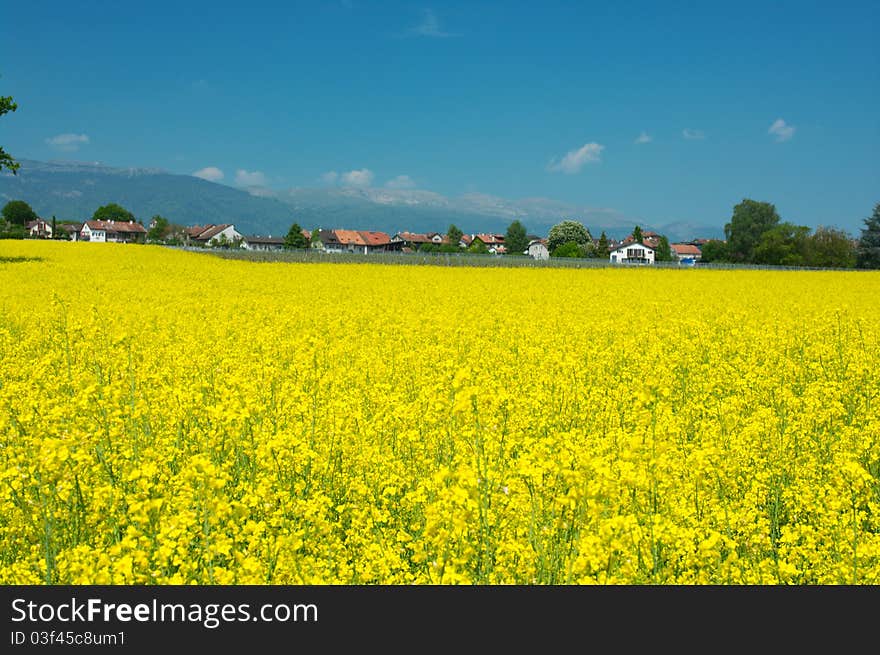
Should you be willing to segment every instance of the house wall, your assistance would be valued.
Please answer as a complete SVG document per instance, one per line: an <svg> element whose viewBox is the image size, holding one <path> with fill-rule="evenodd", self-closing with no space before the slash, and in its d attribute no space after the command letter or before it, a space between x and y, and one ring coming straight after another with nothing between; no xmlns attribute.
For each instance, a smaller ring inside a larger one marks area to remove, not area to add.
<svg viewBox="0 0 880 655"><path fill-rule="evenodd" d="M536 259L549 259L549 252L547 248L544 244L538 243L537 244L533 244L528 247L528 254Z"/></svg>
<svg viewBox="0 0 880 655"><path fill-rule="evenodd" d="M655 263L655 253L650 247L644 246L632 245L628 245L617 250L612 251L609 256L609 261L614 262L627 262L628 260L626 254L627 250L631 248L642 248L645 252L645 257L648 261L651 264Z"/></svg>
<svg viewBox="0 0 880 655"><path fill-rule="evenodd" d="M101 230L92 230L88 225L84 225L82 229L81 233L84 239L93 242L107 242L107 235L105 231Z"/></svg>
<svg viewBox="0 0 880 655"><path fill-rule="evenodd" d="M221 240L223 235L225 235L227 240L231 243L237 239L241 239L242 235L235 230L234 226L231 225L226 228L212 237L208 242L208 245L214 245Z"/></svg>

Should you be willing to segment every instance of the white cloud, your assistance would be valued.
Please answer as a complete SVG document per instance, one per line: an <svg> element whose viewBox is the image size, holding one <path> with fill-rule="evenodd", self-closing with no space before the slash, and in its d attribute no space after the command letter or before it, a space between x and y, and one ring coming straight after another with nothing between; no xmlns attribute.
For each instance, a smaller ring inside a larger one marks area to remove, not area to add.
<svg viewBox="0 0 880 655"><path fill-rule="evenodd" d="M72 152L77 150L82 145L90 144L89 136L85 134L63 133L44 140L47 144L58 150L66 152Z"/></svg>
<svg viewBox="0 0 880 655"><path fill-rule="evenodd" d="M605 146L592 142L584 145L578 149L569 151L558 163L555 158L548 164L548 170L556 172L562 172L568 174L578 173L585 163L595 163L600 161L600 155Z"/></svg>
<svg viewBox="0 0 880 655"><path fill-rule="evenodd" d="M266 186L266 177L264 173L257 171L249 172L243 169L237 169L235 177L235 183L240 186Z"/></svg>
<svg viewBox="0 0 880 655"><path fill-rule="evenodd" d="M373 172L366 168L358 170L354 170L341 174L341 182L346 186L365 187L369 187L373 180L374 176Z"/></svg>
<svg viewBox="0 0 880 655"><path fill-rule="evenodd" d="M393 189L408 189L417 187L415 182L409 175L398 175L385 183L385 187Z"/></svg>
<svg viewBox="0 0 880 655"><path fill-rule="evenodd" d="M218 182L224 178L224 174L223 171L216 167L210 166L194 172L192 175L205 180L214 182Z"/></svg>
<svg viewBox="0 0 880 655"><path fill-rule="evenodd" d="M634 141L635 144L642 144L649 143L653 141L653 137L652 137L645 132L643 130L638 137Z"/></svg>
<svg viewBox="0 0 880 655"><path fill-rule="evenodd" d="M773 123L768 130L768 134L772 134L776 136L776 141L779 142L790 140L794 135L796 128L795 126L787 125L785 121L780 118Z"/></svg>
<svg viewBox="0 0 880 655"><path fill-rule="evenodd" d="M422 20L419 24L407 31L409 35L430 37L437 38L445 38L457 35L444 31L441 27L440 22L433 9L424 9Z"/></svg>
<svg viewBox="0 0 880 655"><path fill-rule="evenodd" d="M331 185L335 184L339 178L339 174L335 171L328 171L321 175L320 179L324 184Z"/></svg>
<svg viewBox="0 0 880 655"><path fill-rule="evenodd" d="M682 132L683 138L690 140L701 140L705 138L705 134L700 130L693 129L689 128L685 128Z"/></svg>

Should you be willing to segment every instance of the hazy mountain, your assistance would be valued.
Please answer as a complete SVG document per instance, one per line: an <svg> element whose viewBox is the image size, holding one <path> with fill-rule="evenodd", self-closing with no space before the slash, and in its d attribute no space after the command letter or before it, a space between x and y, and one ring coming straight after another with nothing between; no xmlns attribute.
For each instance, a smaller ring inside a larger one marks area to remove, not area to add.
<svg viewBox="0 0 880 655"><path fill-rule="evenodd" d="M243 191L190 176L173 174L161 170L136 168L116 169L93 163L63 162L41 162L21 160L21 167L15 176L4 171L0 178L0 200L21 199L29 203L40 216L48 219L53 215L59 220L87 220L100 205L115 202L130 210L147 225L152 216L159 214L174 222L185 225L212 223L235 223L248 232L262 233L286 231L293 219L291 208L274 198L260 198Z"/></svg>
<svg viewBox="0 0 880 655"><path fill-rule="evenodd" d="M24 199L43 217L55 216L60 220L86 220L101 205L116 201L146 223L157 213L178 224L233 223L244 234L280 235L286 233L293 221L310 230L316 227L381 230L390 234L405 230L417 232L444 231L452 222L465 232L503 232L513 220L521 220L529 233L546 235L552 225L566 218L581 220L597 238L603 229L609 237L619 238L628 234L637 222L644 228L667 234L671 240L721 236L719 227L691 224L649 225L610 209L584 207L544 198L506 199L485 194L471 193L451 198L430 191L371 188L300 188L277 190L260 187L241 189L157 169L107 167L96 163L72 162L40 162L22 159L18 175L0 173L0 201Z"/></svg>

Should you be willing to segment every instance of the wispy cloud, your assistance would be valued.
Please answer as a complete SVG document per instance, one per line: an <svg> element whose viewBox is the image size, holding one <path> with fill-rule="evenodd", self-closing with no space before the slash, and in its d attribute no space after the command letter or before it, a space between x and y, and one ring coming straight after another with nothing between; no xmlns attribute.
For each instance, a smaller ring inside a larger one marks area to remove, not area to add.
<svg viewBox="0 0 880 655"><path fill-rule="evenodd" d="M422 15L422 19L419 24L409 29L406 34L410 36L419 36L437 38L445 38L459 35L448 32L443 29L435 12L431 9L424 9Z"/></svg>
<svg viewBox="0 0 880 655"><path fill-rule="evenodd" d="M700 130L690 128L686 128L682 131L682 135L685 139L692 140L700 140L705 139L705 134Z"/></svg>
<svg viewBox="0 0 880 655"><path fill-rule="evenodd" d="M653 141L653 137L652 137L645 132L643 130L638 137L634 141L635 144L642 144L649 143Z"/></svg>
<svg viewBox="0 0 880 655"><path fill-rule="evenodd" d="M322 183L329 185L333 185L338 181L339 175L336 171L328 171L321 175L320 179Z"/></svg>
<svg viewBox="0 0 880 655"><path fill-rule="evenodd" d="M57 150L65 152L72 152L78 150L80 146L89 144L90 140L88 135L84 134L64 133L45 139L46 143Z"/></svg>
<svg viewBox="0 0 880 655"><path fill-rule="evenodd" d="M398 175L385 183L385 187L393 189L410 189L417 187L415 182L409 175Z"/></svg>
<svg viewBox="0 0 880 655"><path fill-rule="evenodd" d="M783 142L791 139L794 135L796 127L791 125L786 124L784 120L780 118L773 122L773 123L768 130L768 134L774 134L777 142Z"/></svg>
<svg viewBox="0 0 880 655"><path fill-rule="evenodd" d="M237 169L235 176L235 183L240 186L266 186L266 177L264 173L257 171L249 172L243 169Z"/></svg>
<svg viewBox="0 0 880 655"><path fill-rule="evenodd" d="M585 164L599 162L601 153L604 150L605 146L594 142L590 142L575 150L571 150L560 160L552 159L547 166L548 171L570 174L578 173Z"/></svg>
<svg viewBox="0 0 880 655"><path fill-rule="evenodd" d="M374 176L373 172L366 168L358 170L354 170L341 174L341 183L346 186L361 187L369 187L372 183Z"/></svg>
<svg viewBox="0 0 880 655"><path fill-rule="evenodd" d="M210 166L196 171L191 175L212 182L218 182L224 178L224 174L222 170L216 167Z"/></svg>

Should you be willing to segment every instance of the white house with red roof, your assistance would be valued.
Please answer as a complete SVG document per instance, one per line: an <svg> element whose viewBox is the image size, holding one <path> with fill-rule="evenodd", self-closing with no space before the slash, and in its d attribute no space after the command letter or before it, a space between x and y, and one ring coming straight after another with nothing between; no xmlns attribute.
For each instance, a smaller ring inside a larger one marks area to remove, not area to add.
<svg viewBox="0 0 880 655"><path fill-rule="evenodd" d="M700 248L693 244L687 243L675 243L670 245L671 251L676 260L683 263L695 263L699 261L701 257L701 253Z"/></svg>
<svg viewBox="0 0 880 655"><path fill-rule="evenodd" d="M131 221L115 221L91 220L85 222L79 232L79 240L97 242L144 243L147 235L147 230L137 222Z"/></svg>

